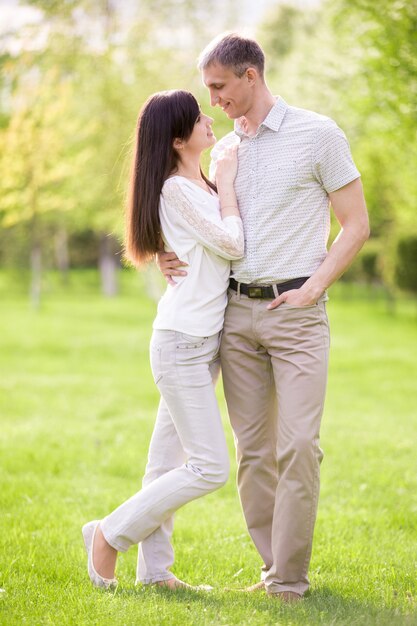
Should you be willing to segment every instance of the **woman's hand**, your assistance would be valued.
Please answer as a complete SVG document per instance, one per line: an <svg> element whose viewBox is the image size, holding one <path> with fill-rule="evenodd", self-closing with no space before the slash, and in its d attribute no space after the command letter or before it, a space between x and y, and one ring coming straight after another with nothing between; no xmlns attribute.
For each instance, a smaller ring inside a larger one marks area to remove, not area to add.
<svg viewBox="0 0 417 626"><path fill-rule="evenodd" d="M233 145L223 151L217 160L216 165L216 184L218 187L226 185L233 185L237 173L238 165L237 150L238 152L238 145Z"/></svg>

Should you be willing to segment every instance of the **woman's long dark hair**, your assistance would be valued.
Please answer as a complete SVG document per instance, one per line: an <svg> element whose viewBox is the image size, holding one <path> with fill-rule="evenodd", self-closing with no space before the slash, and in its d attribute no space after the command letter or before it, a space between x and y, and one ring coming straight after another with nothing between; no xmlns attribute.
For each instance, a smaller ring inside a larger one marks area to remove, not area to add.
<svg viewBox="0 0 417 626"><path fill-rule="evenodd" d="M150 260L161 246L161 230L159 214L159 200L163 184L169 175L176 171L179 155L173 146L174 139L189 140L200 111L198 103L191 93L180 90L158 92L150 97L144 105L139 115L136 132L136 141L130 181L126 218L125 255L135 265L139 265ZM215 190L214 186L201 172L203 179Z"/></svg>

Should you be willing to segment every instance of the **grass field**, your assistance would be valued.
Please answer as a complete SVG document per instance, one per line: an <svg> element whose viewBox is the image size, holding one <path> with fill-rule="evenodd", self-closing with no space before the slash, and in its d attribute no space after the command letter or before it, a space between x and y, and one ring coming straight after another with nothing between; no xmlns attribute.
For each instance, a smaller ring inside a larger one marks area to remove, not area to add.
<svg viewBox="0 0 417 626"><path fill-rule="evenodd" d="M120 557L118 568L119 587L115 593L93 589L88 580L80 529L85 521L102 516L139 488L158 398L148 363L148 343L155 306L144 294L140 276L125 272L120 297L108 301L100 296L95 273L73 274L66 289L51 275L40 311L30 310L22 285L9 274L0 274L1 311L0 370L0 589L0 623L8 625L212 625L367 625L417 624L417 303L400 302L396 316L389 315L381 298L363 299L359 291L343 284L332 289L328 310L332 329L332 347L329 387L322 432L325 457L322 467L322 487L311 569L312 590L298 606L284 606L262 594L248 596L233 590L258 581L260 561L246 533L235 486L234 472L225 488L182 509L176 516L175 546L176 554L175 575L192 583L211 583L216 589L210 594L134 587L135 548ZM233 444L220 387L219 393L231 455Z"/></svg>

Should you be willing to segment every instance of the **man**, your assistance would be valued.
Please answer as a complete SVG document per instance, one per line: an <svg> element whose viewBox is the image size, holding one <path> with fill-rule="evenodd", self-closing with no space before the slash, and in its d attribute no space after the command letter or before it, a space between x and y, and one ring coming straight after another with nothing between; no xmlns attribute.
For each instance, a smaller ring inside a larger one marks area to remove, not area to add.
<svg viewBox="0 0 417 626"><path fill-rule="evenodd" d="M319 433L325 393L329 342L328 323L325 308L326 290L348 267L369 235L369 224L359 173L353 162L345 135L328 117L287 105L282 98L273 97L264 80L264 55L257 42L229 33L211 42L200 56L199 65L204 83L210 92L212 106L218 105L235 123L234 131L221 140L213 151L212 173L215 174L215 157L225 145L239 141L238 155L239 165L235 187L245 232L245 258L233 263L221 351L225 395L237 448L239 492L248 529L264 564L261 582L249 589L261 588L287 602L298 601L309 588L308 574L319 489L319 470L322 454L319 444ZM181 262L168 252L159 256L161 270L169 278L182 274ZM328 252L326 247L329 230L329 201L342 230Z"/></svg>

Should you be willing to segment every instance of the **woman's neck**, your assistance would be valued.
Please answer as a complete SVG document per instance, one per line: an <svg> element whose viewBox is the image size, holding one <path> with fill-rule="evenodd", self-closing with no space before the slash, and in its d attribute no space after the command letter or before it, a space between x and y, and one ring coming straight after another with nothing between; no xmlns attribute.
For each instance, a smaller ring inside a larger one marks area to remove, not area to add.
<svg viewBox="0 0 417 626"><path fill-rule="evenodd" d="M202 180L200 165L199 159L195 160L187 159L187 162L182 161L177 164L177 169L174 174L186 177L191 179Z"/></svg>

